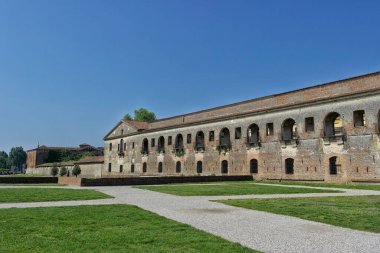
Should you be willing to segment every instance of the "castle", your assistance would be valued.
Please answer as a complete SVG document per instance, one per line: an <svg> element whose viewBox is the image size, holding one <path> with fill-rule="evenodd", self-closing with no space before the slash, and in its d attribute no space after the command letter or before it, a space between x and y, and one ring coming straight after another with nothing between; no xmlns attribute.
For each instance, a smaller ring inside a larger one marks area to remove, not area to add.
<svg viewBox="0 0 380 253"><path fill-rule="evenodd" d="M220 107L149 122L121 121L105 136L103 177L150 176L166 176L251 175L255 179L323 180L329 182L337 182L378 180L380 176L380 72L365 75L275 95L254 99Z"/></svg>

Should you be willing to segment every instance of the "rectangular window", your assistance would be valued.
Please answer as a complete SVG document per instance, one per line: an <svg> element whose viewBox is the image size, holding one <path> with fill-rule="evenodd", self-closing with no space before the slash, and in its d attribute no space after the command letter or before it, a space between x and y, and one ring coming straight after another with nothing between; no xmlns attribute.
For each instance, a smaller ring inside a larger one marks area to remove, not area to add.
<svg viewBox="0 0 380 253"><path fill-rule="evenodd" d="M357 110L359 111L354 111L353 115L354 117L354 127L360 127L365 126L365 111L363 110Z"/></svg>
<svg viewBox="0 0 380 253"><path fill-rule="evenodd" d="M267 123L266 126L266 134L267 136L271 136L274 135L274 128L273 123Z"/></svg>
<svg viewBox="0 0 380 253"><path fill-rule="evenodd" d="M108 172L111 172L112 166L112 164L110 162L108 165Z"/></svg>
<svg viewBox="0 0 380 253"><path fill-rule="evenodd" d="M209 141L214 141L214 131L210 131L209 134Z"/></svg>
<svg viewBox="0 0 380 253"><path fill-rule="evenodd" d="M132 149L136 148L135 147L135 143L133 141L132 143Z"/></svg>
<svg viewBox="0 0 380 253"><path fill-rule="evenodd" d="M168 136L168 145L172 145L172 136Z"/></svg>
<svg viewBox="0 0 380 253"><path fill-rule="evenodd" d="M313 132L314 130L314 118L312 117L307 117L309 118L305 118L305 131L308 132Z"/></svg>
<svg viewBox="0 0 380 253"><path fill-rule="evenodd" d="M123 172L123 165L120 165L119 171L121 172L119 173Z"/></svg>
<svg viewBox="0 0 380 253"><path fill-rule="evenodd" d="M109 151L112 151L112 143L110 143L109 146Z"/></svg>
<svg viewBox="0 0 380 253"><path fill-rule="evenodd" d="M120 144L118 144L118 151L120 151Z"/></svg>
<svg viewBox="0 0 380 253"><path fill-rule="evenodd" d="M155 147L155 138L152 138L151 141L151 147Z"/></svg>
<svg viewBox="0 0 380 253"><path fill-rule="evenodd" d="M235 127L235 139L240 139L241 137L241 127L237 127L236 129Z"/></svg>
<svg viewBox="0 0 380 253"><path fill-rule="evenodd" d="M124 143L124 150L126 150L126 143Z"/></svg>
<svg viewBox="0 0 380 253"><path fill-rule="evenodd" d="M191 136L192 138L191 134L187 134L187 144L190 144L191 142L191 138L192 140Z"/></svg>

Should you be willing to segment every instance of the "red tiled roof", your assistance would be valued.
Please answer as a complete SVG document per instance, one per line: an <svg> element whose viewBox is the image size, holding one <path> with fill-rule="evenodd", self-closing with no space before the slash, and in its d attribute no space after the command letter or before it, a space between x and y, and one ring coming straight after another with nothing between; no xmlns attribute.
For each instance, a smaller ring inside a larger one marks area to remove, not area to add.
<svg viewBox="0 0 380 253"><path fill-rule="evenodd" d="M104 156L91 156L83 158L80 160L73 163L77 164L81 164L96 163L103 163L104 161Z"/></svg>
<svg viewBox="0 0 380 253"><path fill-rule="evenodd" d="M138 130L143 130L148 129L149 125L149 123L148 122L138 121L126 120L124 120L122 121L132 126Z"/></svg>

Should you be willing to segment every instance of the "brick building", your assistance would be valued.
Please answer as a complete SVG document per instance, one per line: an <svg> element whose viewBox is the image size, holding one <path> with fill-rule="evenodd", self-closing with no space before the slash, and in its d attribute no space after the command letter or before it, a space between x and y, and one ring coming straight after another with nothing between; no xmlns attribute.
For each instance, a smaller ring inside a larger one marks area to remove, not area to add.
<svg viewBox="0 0 380 253"><path fill-rule="evenodd" d="M69 154L82 154L86 152L90 152L93 156L103 156L103 149L94 147L88 144L80 144L79 147L50 147L43 145L33 149L27 151L27 169L29 172L33 169L37 168L38 166L48 162L60 162L58 161L54 161L51 157L57 152L65 152ZM49 161L49 157L51 160L53 161Z"/></svg>
<svg viewBox="0 0 380 253"><path fill-rule="evenodd" d="M206 110L149 122L121 121L105 136L104 165L102 177L136 176L225 175L251 175L255 178L260 179L323 180L331 182L339 182L357 180L378 180L380 176L380 143L379 139L380 115L380 72L365 75L275 95L250 100Z"/></svg>

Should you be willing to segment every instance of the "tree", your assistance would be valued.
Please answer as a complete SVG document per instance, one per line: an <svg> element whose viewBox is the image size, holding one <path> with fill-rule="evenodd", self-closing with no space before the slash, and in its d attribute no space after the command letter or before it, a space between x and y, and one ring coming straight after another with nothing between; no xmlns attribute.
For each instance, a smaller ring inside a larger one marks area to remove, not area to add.
<svg viewBox="0 0 380 253"><path fill-rule="evenodd" d="M77 164L75 164L72 171L72 174L76 176L77 177L80 173L81 175L81 170L79 165Z"/></svg>
<svg viewBox="0 0 380 253"><path fill-rule="evenodd" d="M134 111L135 115L134 116L134 120L137 121L151 121L156 120L156 118L155 113L151 112L144 108L140 108L140 109Z"/></svg>
<svg viewBox="0 0 380 253"><path fill-rule="evenodd" d="M67 168L64 166L62 166L60 170L60 176L65 176L67 173Z"/></svg>
<svg viewBox="0 0 380 253"><path fill-rule="evenodd" d="M130 114L127 114L124 116L124 120L130 121L134 120L133 119Z"/></svg>
<svg viewBox="0 0 380 253"><path fill-rule="evenodd" d="M4 151L0 151L0 169L4 169L8 168L8 154Z"/></svg>
<svg viewBox="0 0 380 253"><path fill-rule="evenodd" d="M10 152L9 155L8 162L9 160L9 165L18 169L21 169L22 167L26 162L27 155L25 151L24 151L22 147L13 147Z"/></svg>
<svg viewBox="0 0 380 253"><path fill-rule="evenodd" d="M51 169L50 173L53 177L57 176L58 172L58 168L55 163Z"/></svg>

